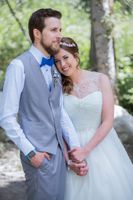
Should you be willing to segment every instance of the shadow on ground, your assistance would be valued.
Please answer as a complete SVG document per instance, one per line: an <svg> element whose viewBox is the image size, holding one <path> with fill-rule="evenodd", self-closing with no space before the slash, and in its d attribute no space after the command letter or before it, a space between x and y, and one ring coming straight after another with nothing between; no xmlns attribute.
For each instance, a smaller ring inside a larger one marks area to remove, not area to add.
<svg viewBox="0 0 133 200"><path fill-rule="evenodd" d="M4 145L4 150L2 151L6 152L0 158L0 200L27 200L26 195L26 188L24 174L21 167L19 156L19 151L11 144L6 145L5 147ZM133 163L133 144L124 144L126 150L129 156Z"/></svg>
<svg viewBox="0 0 133 200"><path fill-rule="evenodd" d="M24 200L28 199L26 197L26 191L25 182L23 181L19 181L14 182L11 182L7 185L3 187L0 187L0 200Z"/></svg>

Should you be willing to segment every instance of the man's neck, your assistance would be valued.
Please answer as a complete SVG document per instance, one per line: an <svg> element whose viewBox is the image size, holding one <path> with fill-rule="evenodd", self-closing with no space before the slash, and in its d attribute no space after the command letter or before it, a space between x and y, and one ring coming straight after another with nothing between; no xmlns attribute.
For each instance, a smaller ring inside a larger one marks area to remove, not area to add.
<svg viewBox="0 0 133 200"><path fill-rule="evenodd" d="M51 56L50 55L41 45L37 44L32 44L40 51L47 57Z"/></svg>

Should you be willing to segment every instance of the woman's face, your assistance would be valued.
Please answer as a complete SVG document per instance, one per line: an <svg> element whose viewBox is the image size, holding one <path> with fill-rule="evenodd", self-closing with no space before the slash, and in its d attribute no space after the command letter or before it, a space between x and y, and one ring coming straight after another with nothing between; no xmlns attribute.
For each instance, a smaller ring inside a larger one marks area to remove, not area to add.
<svg viewBox="0 0 133 200"><path fill-rule="evenodd" d="M63 49L59 49L61 50L55 55L55 61L57 68L59 71L61 73L66 76L72 76L75 72L77 69L77 65L78 63L76 57L74 57L74 55Z"/></svg>

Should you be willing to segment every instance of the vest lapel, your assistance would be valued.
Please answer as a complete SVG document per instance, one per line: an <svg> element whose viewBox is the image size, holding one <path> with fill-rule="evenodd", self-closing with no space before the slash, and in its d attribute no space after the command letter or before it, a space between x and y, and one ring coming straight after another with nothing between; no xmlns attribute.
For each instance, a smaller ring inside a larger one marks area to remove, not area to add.
<svg viewBox="0 0 133 200"><path fill-rule="evenodd" d="M55 66L51 67L52 82L51 87L50 98L53 94L54 90L55 85L54 87L54 80L53 76L54 74L54 70Z"/></svg>

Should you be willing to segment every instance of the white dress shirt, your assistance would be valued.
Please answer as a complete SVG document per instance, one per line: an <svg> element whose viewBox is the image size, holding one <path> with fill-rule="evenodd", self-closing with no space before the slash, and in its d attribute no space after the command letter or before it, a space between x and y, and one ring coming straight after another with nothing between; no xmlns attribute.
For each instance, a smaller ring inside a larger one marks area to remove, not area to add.
<svg viewBox="0 0 133 200"><path fill-rule="evenodd" d="M18 59L14 59L9 65L7 69L3 90L2 97L2 104L0 110L0 126L4 129L5 129L7 135L18 147L22 152L26 155L31 151L35 149L35 148L31 143L25 136L25 135L18 122L17 121L17 115L19 108L19 106L20 96L24 86L25 78L24 67L22 62ZM70 149L77 146L80 146L77 134L69 117L63 107L63 96L62 94L60 98L61 118L61 125L63 132L63 136L68 145L69 145ZM50 89L50 86L52 82L51 69L50 67L45 65L45 67L41 67L41 70L48 86ZM40 65L42 58L44 56L36 47L32 46L31 47L29 51L30 51Z"/></svg>

